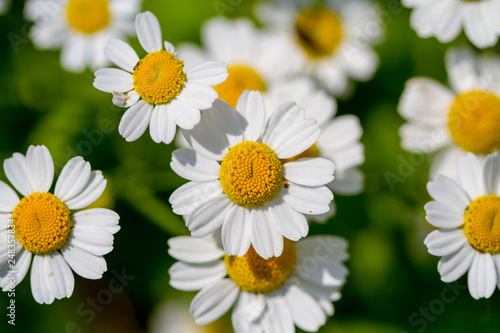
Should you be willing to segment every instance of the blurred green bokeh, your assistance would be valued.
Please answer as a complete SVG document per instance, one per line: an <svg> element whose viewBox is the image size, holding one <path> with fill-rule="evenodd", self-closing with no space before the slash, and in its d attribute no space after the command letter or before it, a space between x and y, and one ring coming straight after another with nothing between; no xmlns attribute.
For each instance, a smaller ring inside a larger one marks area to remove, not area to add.
<svg viewBox="0 0 500 333"><path fill-rule="evenodd" d="M168 269L174 261L167 255L167 241L170 237L188 233L180 216L173 215L167 197L184 181L170 170L169 164L173 145L154 144L147 134L133 143L126 143L116 130L123 110L112 106L110 95L92 88L93 73L74 74L65 72L59 64L59 51L37 51L25 37L30 25L22 17L23 1L16 0L9 14L0 17L0 83L0 160L8 158L15 152L25 153L30 144L43 144L48 147L56 163L57 172L72 156L81 155L96 169L102 170L109 181L110 187L103 200L120 214L121 229L115 236L114 251L105 256L109 268L102 280L92 281L75 276L75 292L71 298L56 301L50 306L37 304L33 299L28 276L16 289L16 327L8 326L6 314L9 299L5 293L0 293L0 332L146 332L149 314L159 302L178 297L190 299L196 294L176 291L168 285ZM364 129L366 189L364 194L353 197L336 197L338 214L325 225L313 224L310 234L337 234L349 240L351 257L347 264L351 271L341 300L334 304L336 313L320 331L341 333L384 332L498 332L500 318L492 315L500 311L500 294L497 290L491 299L475 301L464 288L467 282L465 276L451 286L440 281L437 266L438 259L427 253L423 240L431 228L425 221L423 206L429 199L426 189L428 162L426 157L405 152L400 148L398 130L403 121L397 114L396 107L406 79L415 76L430 76L445 83L444 54L449 45L442 45L434 39L419 39L409 25L409 11L393 0L381 0L382 16L388 32L385 41L376 48L381 58L381 65L374 79L367 83L360 83L350 99L339 103L339 114L351 113L360 116ZM164 39L176 43L183 41L199 42L199 29L203 20L217 14L216 3L235 4L225 14L234 17L251 14L252 1L144 0L143 8L156 14L162 26ZM130 277L124 283L123 291L103 297L113 276L124 273ZM99 297L108 304L90 307L88 301ZM14 49L8 37L18 36L19 44ZM450 46L468 44L462 36ZM133 48L140 49L137 40L132 39ZM5 181L5 174L1 171L0 179Z"/></svg>

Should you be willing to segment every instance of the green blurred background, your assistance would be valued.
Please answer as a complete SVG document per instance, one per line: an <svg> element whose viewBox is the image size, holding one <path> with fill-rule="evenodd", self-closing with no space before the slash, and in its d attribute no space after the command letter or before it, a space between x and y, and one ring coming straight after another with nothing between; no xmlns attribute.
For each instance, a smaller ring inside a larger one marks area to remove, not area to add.
<svg viewBox="0 0 500 333"><path fill-rule="evenodd" d="M57 172L73 156L80 155L90 162L93 168L104 171L110 185L101 199L101 206L113 207L121 216L121 229L115 236L114 251L105 256L109 268L101 280L93 281L75 276L75 292L70 299L57 300L51 305L40 305L33 300L28 275L16 290L16 327L8 326L6 316L9 299L6 293L0 293L0 332L147 332L149 314L164 300L182 298L190 301L195 294L177 291L169 286L168 270L174 261L167 255L167 240L171 237L188 233L181 218L172 213L168 200L171 193L185 181L172 172L169 165L173 145L154 144L147 133L134 143L126 143L116 130L124 110L111 105L111 96L92 87L94 74L90 71L79 74L67 73L60 67L58 51L37 51L25 37L31 24L22 18L23 1L15 0L11 11L0 19L0 161L17 152L25 153L30 144L45 144L55 160ZM336 313L319 332L471 332L497 332L500 324L500 291L496 291L491 299L476 301L468 294L466 277L451 285L441 282L437 270L438 259L427 253L423 240L431 228L425 221L423 206L430 199L425 188L428 171L427 157L404 152L399 145L398 127L404 122L395 111L405 81L412 76L430 76L445 83L444 54L448 46L431 39L421 40L409 26L409 9L403 9L397 0L380 1L382 18L387 30L385 42L375 48L381 57L381 65L374 79L367 83L360 83L351 99L339 102L339 114L353 113L359 116L363 125L366 161L362 168L366 174L365 194L353 197L335 197L339 213L325 225L312 224L310 234L337 234L349 240L351 258L347 263L350 272L341 300L335 303ZM236 0L206 1L144 0L143 10L151 10L160 20L164 39L175 43L186 41L199 42L199 29L203 20L218 14L215 5L221 3L231 8L224 13L230 17L251 16L253 1ZM121 292L106 293L115 276L124 272L128 277ZM224 316L216 332L230 332L229 316ZM96 303L94 311L88 303L99 296L106 304ZM450 45L469 44L463 35ZM8 38L18 38L17 53ZM132 46L139 51L138 39L131 39ZM2 171L0 179L7 181Z"/></svg>

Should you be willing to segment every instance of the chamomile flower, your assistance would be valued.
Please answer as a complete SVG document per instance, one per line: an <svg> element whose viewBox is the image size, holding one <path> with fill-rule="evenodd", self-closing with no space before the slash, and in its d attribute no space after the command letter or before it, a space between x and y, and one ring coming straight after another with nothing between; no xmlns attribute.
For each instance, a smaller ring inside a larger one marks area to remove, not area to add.
<svg viewBox="0 0 500 333"><path fill-rule="evenodd" d="M107 68L98 70L95 74L94 87L105 92L113 93L113 103L120 107L128 107L119 124L119 133L129 142L138 139L146 130L149 126L151 138L157 143L163 142L167 144L171 142L175 135L177 126L188 130L193 128L200 120L200 110L210 108L217 97L216 93L212 86L219 84L227 78L227 67L224 63L217 61L202 62L192 66L185 70L183 61L177 58L174 46L168 42L164 42L165 50L163 50L161 28L157 19L150 11L136 15L136 30L139 41L144 49L148 53L144 58L140 59L134 50L126 43L117 39L110 40L105 50L110 60L123 69Z"/></svg>
<svg viewBox="0 0 500 333"><path fill-rule="evenodd" d="M27 0L25 6L25 17L35 23L30 32L30 36L35 46L40 49L61 49L61 64L64 69L73 72L81 72L87 67L93 70L106 66L109 62L104 53L104 49L109 38L124 38L133 32L133 19L139 11L142 0Z"/></svg>
<svg viewBox="0 0 500 333"><path fill-rule="evenodd" d="M286 40L275 34L264 33L258 30L250 20L243 18L231 20L218 17L206 21L202 27L202 40L203 48L190 44L181 45L178 50L180 56L184 58L187 66L206 60L220 60L228 65L228 79L214 88L218 92L218 97L224 100L234 108L243 90L254 90L265 94L276 79L296 72L298 64L293 54L294 50L287 45Z"/></svg>
<svg viewBox="0 0 500 333"><path fill-rule="evenodd" d="M308 235L308 224L303 214L316 215L326 213L333 198L331 191L325 185L333 180L334 165L330 160L322 158L306 158L289 163L283 160L300 154L315 143L320 134L319 127L314 119L305 118L303 110L293 102L283 104L274 112L266 123L266 110L261 93L245 91L240 98L235 111L225 102L218 99L212 108L205 111L199 124L189 131L183 131L184 137L193 149L179 149L173 152L171 167L176 173L191 181L179 188L171 195L170 202L175 213L186 217L186 224L194 237L203 237L222 227L222 243L227 254L240 256L244 255L252 244L256 252L264 258L281 255L283 248L283 236L294 241Z"/></svg>
<svg viewBox="0 0 500 333"><path fill-rule="evenodd" d="M334 312L333 303L341 298L340 288L344 285L348 271L343 263L348 259L347 243L344 239L334 236L309 236L296 243L285 239L283 254L266 260L260 257L252 247L241 257L227 255L216 237L208 236L203 238L177 237L169 239L169 254L179 261L170 268L170 284L175 288L187 291L200 290L191 303L190 311L198 324L203 325L212 322L234 307L232 311L232 324L235 332L294 333L296 326L307 332L316 332Z"/></svg>
<svg viewBox="0 0 500 333"><path fill-rule="evenodd" d="M455 39L463 29L470 41L479 48L483 48L494 46L497 42L500 31L500 25L498 25L498 15L500 12L500 0L451 0L429 1L402 0L403 5L413 9L410 21L412 27L420 37L425 38L435 36L441 43L447 43Z"/></svg>
<svg viewBox="0 0 500 333"><path fill-rule="evenodd" d="M304 73L311 75L320 81L328 91L337 96L346 94L351 84L351 79L359 81L366 81L372 78L379 64L379 59L372 46L380 41L384 33L383 25L378 17L379 7L375 2L368 0L329 0L323 5L316 4L310 0L304 1L283 1L279 4L262 3L256 7L256 16L273 29L276 29L286 36L288 43L295 49L294 53L300 56L300 66Z"/></svg>
<svg viewBox="0 0 500 333"><path fill-rule="evenodd" d="M7 13L10 8L11 4L11 0L0 0L0 15Z"/></svg>
<svg viewBox="0 0 500 333"><path fill-rule="evenodd" d="M500 57L492 55L477 56L466 48L448 50L446 57L446 62L449 82L451 89L432 79L423 77L413 78L408 81L401 97L398 108L400 115L408 121L400 128L401 144L408 151L424 153L438 152L431 164L431 176L438 174L444 174L452 178L456 178L456 159L469 151L480 156L497 151L500 147L500 87L497 82L500 77Z"/></svg>
<svg viewBox="0 0 500 333"><path fill-rule="evenodd" d="M438 266L438 270L444 282L451 282L456 280L468 271L468 286L471 296L476 299L483 298L488 298L493 294L496 285L500 287L500 221L498 217L500 213L500 192L499 188L500 162L498 153L488 155L483 162L470 152L458 159L458 182L443 175L437 175L427 186L429 193L434 200L426 204L425 208L427 221L438 229L431 232L426 238L424 242L430 254L441 257Z"/></svg>
<svg viewBox="0 0 500 333"><path fill-rule="evenodd" d="M335 179L327 185L334 194L347 195L359 194L363 188L364 175L358 168L364 161L364 147L359 141L363 131L358 117L353 115L336 116L337 106L336 100L328 95L324 91L317 89L312 81L306 78L299 78L284 82L280 82L271 88L265 99L267 110L273 110L279 105L279 101L287 100L294 101L304 109L306 117L316 120L321 129L321 134L316 143L302 153L286 160L293 161L307 157L323 157L332 160L335 165ZM314 221L324 222L336 212L332 201L332 208L328 213L311 217Z"/></svg>
<svg viewBox="0 0 500 333"><path fill-rule="evenodd" d="M91 171L90 164L79 157L72 158L64 167L55 185L54 194L50 193L54 175L54 165L50 154L45 146L29 146L26 156L17 153L4 161L4 169L6 176L23 198L21 200L11 187L0 180L0 286L5 292L22 282L31 264L31 287L34 298L40 304L51 304L54 300L72 296L74 288L74 277L72 271L85 278L98 280L107 269L103 256L113 249L113 234L119 230L118 222L119 216L113 211L106 209L93 209L81 210L97 200L106 187L106 182L100 171Z"/></svg>

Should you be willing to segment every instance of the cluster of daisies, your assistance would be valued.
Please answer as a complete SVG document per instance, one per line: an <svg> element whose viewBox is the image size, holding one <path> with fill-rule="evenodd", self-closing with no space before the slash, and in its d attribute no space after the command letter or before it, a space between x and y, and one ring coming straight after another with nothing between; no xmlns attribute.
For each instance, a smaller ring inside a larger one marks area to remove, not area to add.
<svg viewBox="0 0 500 333"><path fill-rule="evenodd" d="M348 257L346 240L336 236L308 236L310 221L324 223L336 212L332 194L353 195L362 192L364 177L359 167L364 161L364 149L360 141L362 130L359 119L353 115L334 117L337 111L336 97L351 95L355 80L366 81L374 75L379 59L371 47L383 38L382 28L362 45L356 43L357 36L369 19L374 17L379 7L370 1L334 2L319 6L313 2L294 6L286 4L256 6L256 15L265 26L260 28L246 18L231 20L219 17L208 20L202 26L202 46L186 43L177 48L163 39L159 20L150 12L139 13L140 0L27 0L24 15L34 23L29 36L39 49L61 49L61 66L68 71L80 72L87 68L96 69L94 88L113 94L112 103L126 109L119 124L118 133L128 142L137 140L148 130L153 142L178 145L172 156L171 168L188 182L177 189L169 198L173 211L184 219L191 236L170 238L169 254L178 260L169 271L173 288L189 291L200 290L189 307L196 323L202 325L213 322L232 308L232 324L236 332L294 332L296 326L306 331L317 331L334 312L332 302L339 300L348 271L344 264ZM74 273L86 278L98 280L107 269L103 255L112 251L114 235L119 229L119 216L111 210L96 208L83 210L99 198L107 185L100 171L91 171L90 164L79 157L72 158L63 169L53 189L54 163L46 146L30 146L26 155L15 154L4 162L5 175L18 193L6 183L0 182L1 237L0 284L5 292L21 282L31 266L31 287L36 302L49 304L73 293ZM145 53L141 56L123 39L135 30L136 35ZM111 62L119 68L102 68Z"/></svg>
<svg viewBox="0 0 500 333"><path fill-rule="evenodd" d="M449 87L428 77L418 77L408 80L398 106L399 113L407 122L400 128L401 144L406 150L418 153L428 153L432 159L430 171L431 180L426 186L433 200L425 205L426 219L436 229L427 236L424 242L430 254L441 257L437 268L444 282L453 282L468 272L468 286L471 296L476 299L489 298L500 283L500 160L498 154L500 146L500 57L492 53L477 54L468 47L449 48L445 56ZM495 45L500 34L500 27L497 16L500 11L500 0L484 1L421 1L405 0L404 4L412 8L411 25L421 37L435 36L440 42L449 42L457 36L463 26L466 35L476 47L483 48Z"/></svg>

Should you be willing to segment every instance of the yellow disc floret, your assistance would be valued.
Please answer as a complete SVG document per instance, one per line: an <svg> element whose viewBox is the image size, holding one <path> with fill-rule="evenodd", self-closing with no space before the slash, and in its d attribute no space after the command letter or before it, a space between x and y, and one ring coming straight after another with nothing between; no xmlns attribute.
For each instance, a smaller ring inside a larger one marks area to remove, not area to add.
<svg viewBox="0 0 500 333"><path fill-rule="evenodd" d="M226 195L235 203L247 207L258 207L275 198L279 192L283 173L282 165L276 154L270 147L263 143L247 141L230 148L221 164L219 175L221 185Z"/></svg>
<svg viewBox="0 0 500 333"><path fill-rule="evenodd" d="M214 87L219 97L225 101L234 108L241 94L245 90L254 90L262 92L266 91L266 86L265 82L257 72L251 68L243 65L238 65L234 66L229 66L227 70L228 74L228 78L222 83Z"/></svg>
<svg viewBox="0 0 500 333"><path fill-rule="evenodd" d="M320 152L316 144L314 144L306 150L300 154L290 158L284 159L281 160L282 164L289 162L297 161L298 160L302 158L309 158L318 157L320 156Z"/></svg>
<svg viewBox="0 0 500 333"><path fill-rule="evenodd" d="M15 229L14 234L17 239L23 246L27 250L35 254L49 254L63 247L67 241L69 236L72 223L70 216L70 211L65 204L51 193L44 193L36 192L22 199L15 208L12 214L12 217Z"/></svg>
<svg viewBox="0 0 500 333"><path fill-rule="evenodd" d="M464 217L464 232L469 242L473 248L482 253L496 253L500 252L500 197L496 195L489 195L480 197L472 201L466 211Z"/></svg>
<svg viewBox="0 0 500 333"><path fill-rule="evenodd" d="M247 253L241 257L226 255L224 259L229 276L234 282L238 286L244 291L256 293L268 293L278 289L288 280L294 271L297 257L295 243L285 238L284 239L284 247L282 255L278 257L272 257L266 260L260 257L251 246Z"/></svg>
<svg viewBox="0 0 500 333"><path fill-rule="evenodd" d="M174 54L163 50L148 54L146 57L139 61L134 70L133 75L135 91L147 102L152 105L165 104L173 100L181 91L186 81L186 76L183 70L184 66L183 61L177 59Z"/></svg>
<svg viewBox="0 0 500 333"><path fill-rule="evenodd" d="M342 39L342 23L338 16L332 11L327 8L319 6L315 6L302 10L297 16L295 24L295 30L298 42L310 58L319 58L328 56L332 54L340 44Z"/></svg>
<svg viewBox="0 0 500 333"><path fill-rule="evenodd" d="M490 153L500 148L500 98L496 95L492 93L480 91L472 91L457 96L450 109L448 116L448 126L452 137L456 144L466 151L478 154L485 154Z"/></svg>
<svg viewBox="0 0 500 333"><path fill-rule="evenodd" d="M92 34L104 29L110 24L110 13L107 0L69 0L66 11L67 19L70 26L77 31L87 34Z"/></svg>

